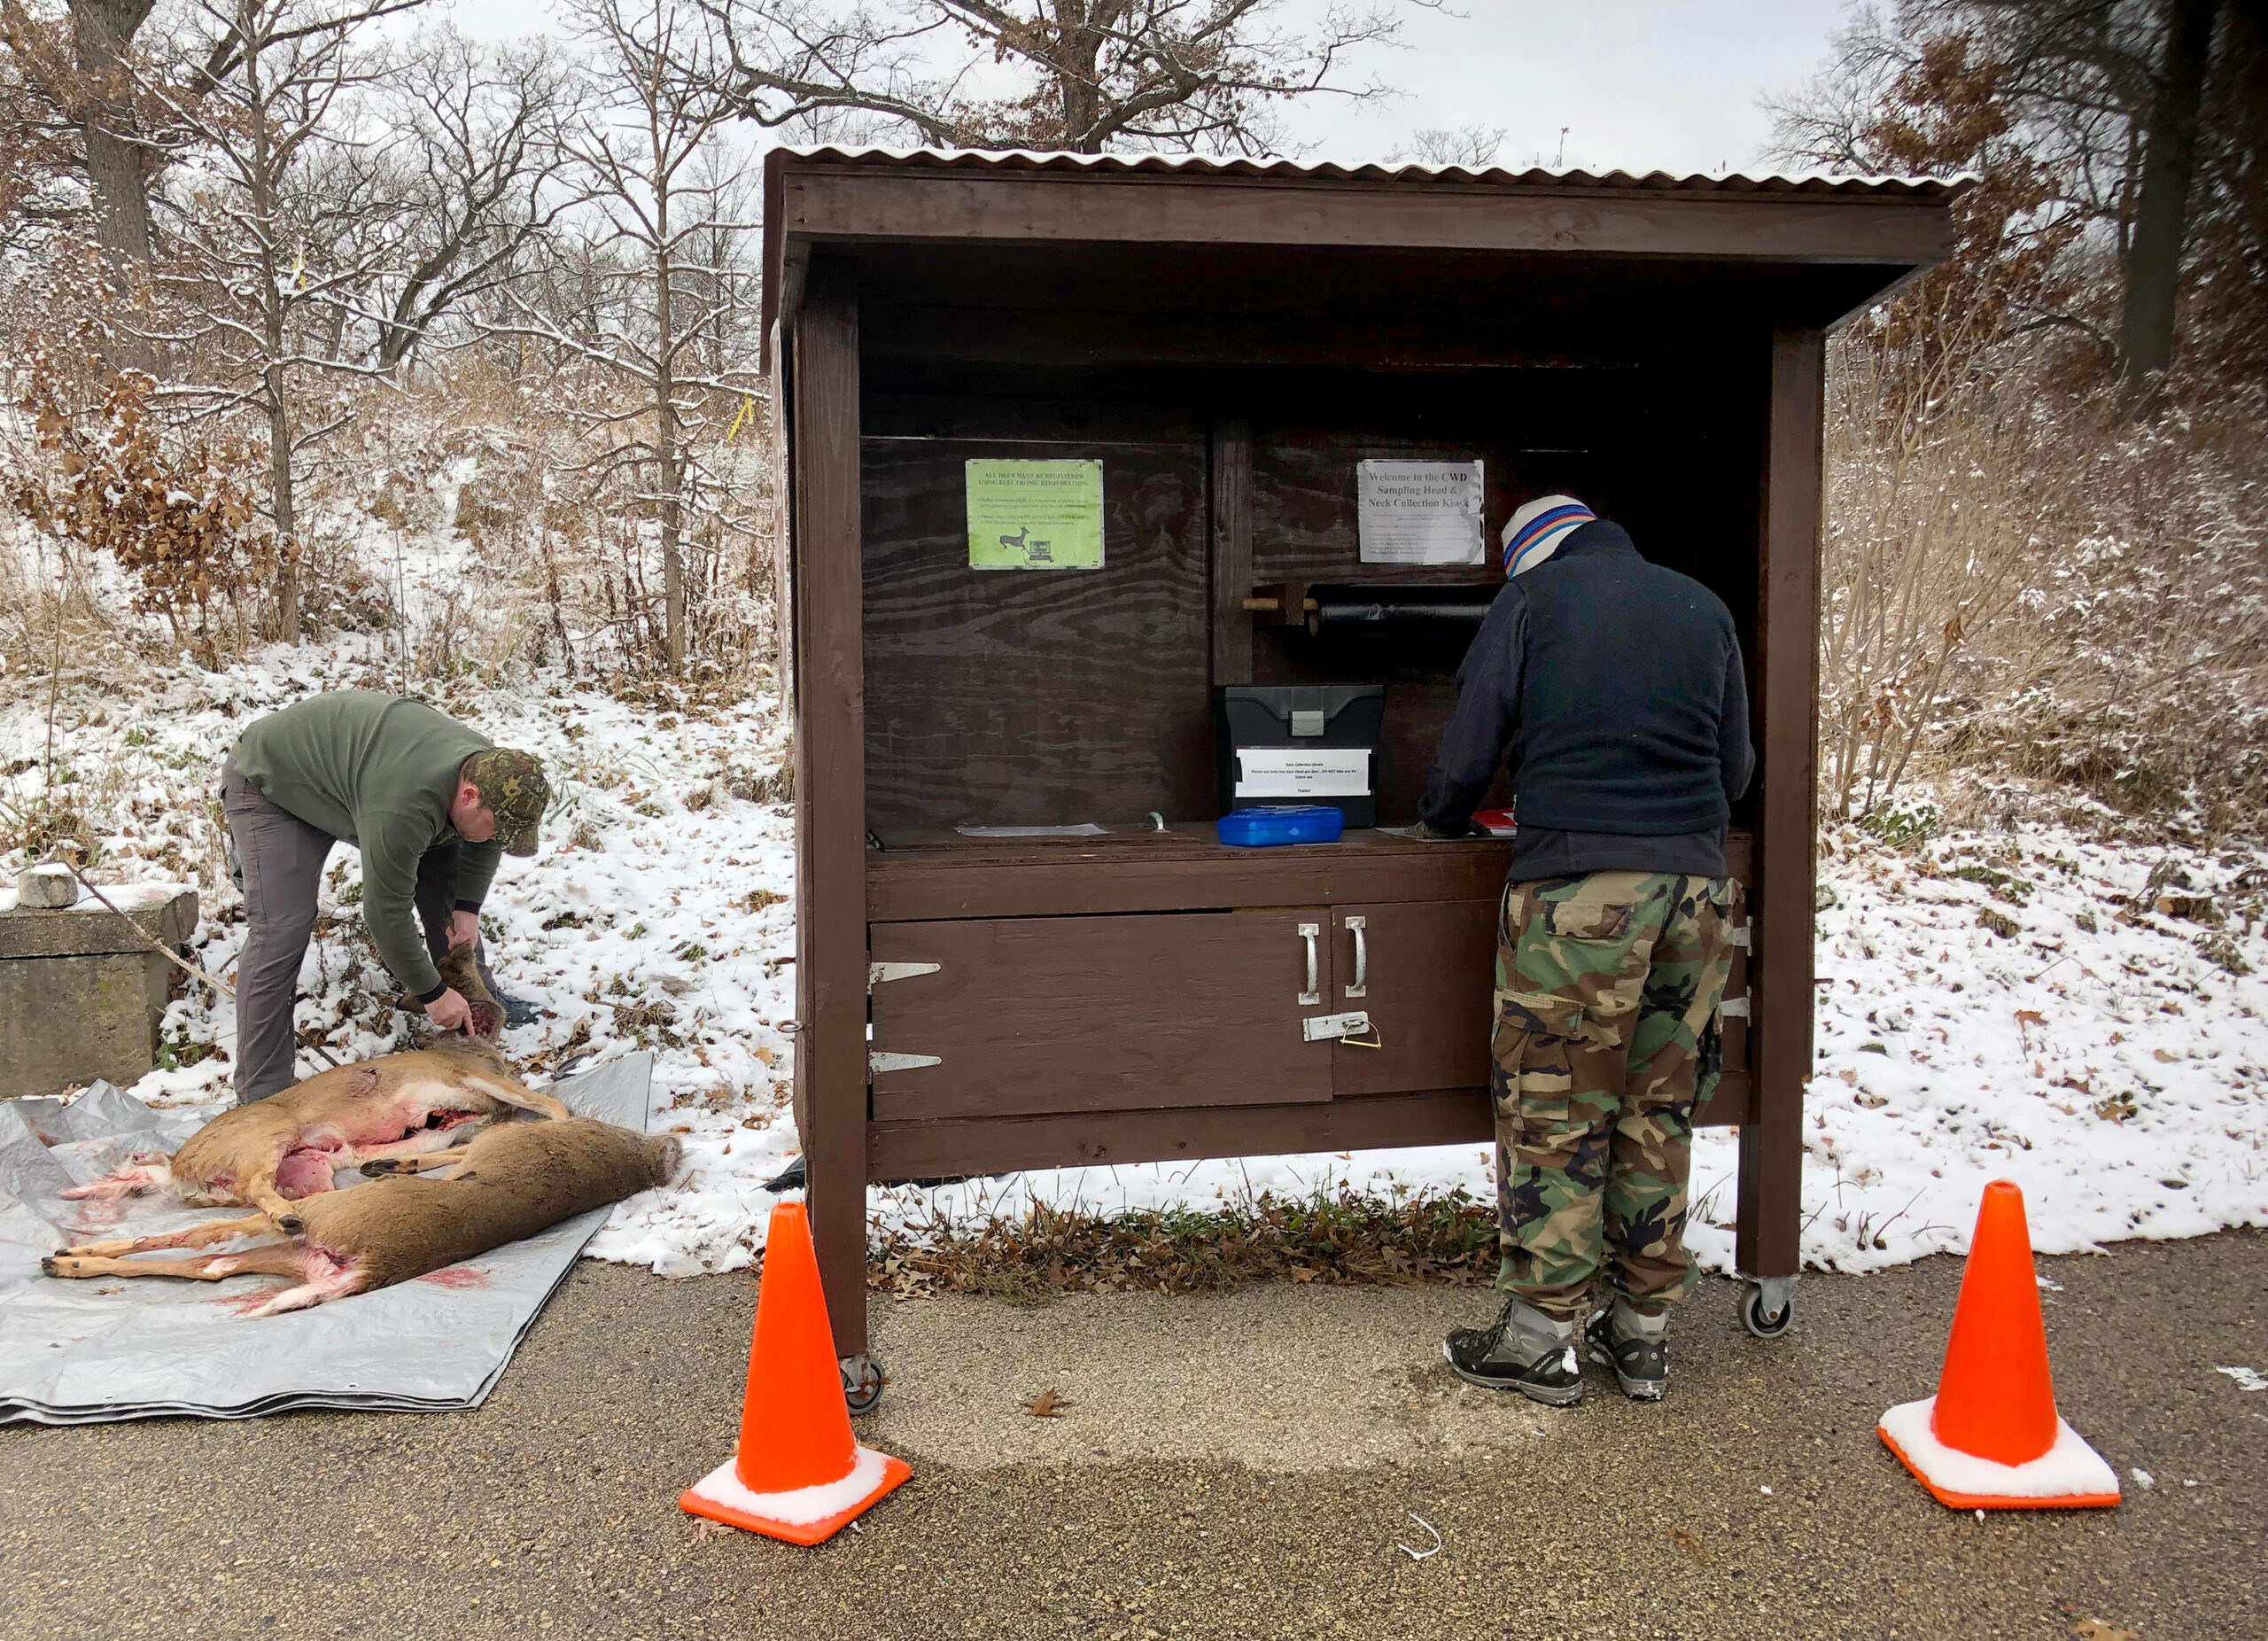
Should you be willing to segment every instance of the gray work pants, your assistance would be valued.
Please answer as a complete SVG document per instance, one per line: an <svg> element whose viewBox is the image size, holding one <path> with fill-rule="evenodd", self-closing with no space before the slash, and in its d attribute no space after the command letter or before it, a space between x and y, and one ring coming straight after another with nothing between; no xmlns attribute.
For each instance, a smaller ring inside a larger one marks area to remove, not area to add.
<svg viewBox="0 0 2268 1641"><path fill-rule="evenodd" d="M235 1085L239 1105L263 1099L294 1084L297 1037L293 1018L299 976L315 920L322 869L337 838L270 801L236 771L232 758L223 765L221 789L249 930L235 978L237 1026ZM414 901L429 952L437 963L445 954L461 845L452 837L425 852L420 861Z"/></svg>

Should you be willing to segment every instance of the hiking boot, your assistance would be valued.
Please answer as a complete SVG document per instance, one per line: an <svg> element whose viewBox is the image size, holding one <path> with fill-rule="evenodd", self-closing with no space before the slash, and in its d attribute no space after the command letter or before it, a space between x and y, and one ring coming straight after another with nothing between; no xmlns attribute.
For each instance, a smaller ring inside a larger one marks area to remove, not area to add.
<svg viewBox="0 0 2268 1641"><path fill-rule="evenodd" d="M1635 1400L1660 1401L1666 1392L1666 1314L1649 1317L1636 1311L1619 1295L1611 1306L1595 1310L1584 1331L1590 1361L1612 1368L1624 1394Z"/></svg>
<svg viewBox="0 0 2268 1641"><path fill-rule="evenodd" d="M1454 1371L1467 1382L1490 1388L1514 1389L1539 1403L1563 1407L1577 1404L1583 1392L1573 1321L1550 1318L1514 1298L1508 1300L1496 1321L1490 1327L1456 1329L1444 1339L1443 1355Z"/></svg>

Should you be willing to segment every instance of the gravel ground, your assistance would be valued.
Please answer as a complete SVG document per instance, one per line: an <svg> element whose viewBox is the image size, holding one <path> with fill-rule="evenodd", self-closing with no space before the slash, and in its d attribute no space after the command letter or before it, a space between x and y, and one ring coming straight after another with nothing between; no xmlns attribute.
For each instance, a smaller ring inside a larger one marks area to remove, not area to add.
<svg viewBox="0 0 2268 1641"><path fill-rule="evenodd" d="M2216 1367L2268 1367L2268 1234L2241 1233L2041 1262L2062 1410L2128 1480L2117 1512L1963 1515L1937 1506L1882 1450L1870 1427L1881 1408L1930 1389L1961 1269L1948 1259L1868 1278L1806 1278L1794 1335L1767 1345L1739 1332L1732 1284L1707 1282L1680 1322L1671 1401L1634 1406L1600 1380L1581 1409L1564 1414L1460 1384L1439 1360L1439 1334L1489 1309L1473 1291L1266 1287L1216 1298L1078 1297L1032 1310L970 1301L876 1302L876 1347L895 1380L861 1435L912 1460L916 1477L864 1524L814 1552L703 1528L674 1509L675 1494L730 1450L755 1287L746 1275L671 1283L622 1267L580 1265L485 1409L451 1416L305 1413L237 1425L188 1420L0 1433L0 1635L15 1641L74 1637L2059 1637L2132 1632L2148 1641L2268 1637L2268 1400ZM1033 1419L1021 1403L1051 1387L1069 1402L1062 1419Z"/></svg>

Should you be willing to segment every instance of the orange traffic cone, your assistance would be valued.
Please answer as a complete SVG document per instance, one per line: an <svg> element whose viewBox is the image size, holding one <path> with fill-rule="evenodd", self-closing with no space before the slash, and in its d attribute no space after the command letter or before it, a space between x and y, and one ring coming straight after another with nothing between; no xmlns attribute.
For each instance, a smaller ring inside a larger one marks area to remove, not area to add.
<svg viewBox="0 0 2268 1641"><path fill-rule="evenodd" d="M768 1233L738 1447L734 1456L686 1490L679 1503L688 1513L806 1546L823 1542L911 1475L905 1462L858 1444L853 1438L804 1206L791 1202L774 1206Z"/></svg>
<svg viewBox="0 0 2268 1641"><path fill-rule="evenodd" d="M2109 1466L2056 1412L2041 1311L2020 1188L2002 1179L1985 1186L1936 1397L1891 1407L1878 1421L1878 1433L1887 1446L1941 1503L1958 1509L2109 1506L2120 1502L2119 1482Z"/></svg>

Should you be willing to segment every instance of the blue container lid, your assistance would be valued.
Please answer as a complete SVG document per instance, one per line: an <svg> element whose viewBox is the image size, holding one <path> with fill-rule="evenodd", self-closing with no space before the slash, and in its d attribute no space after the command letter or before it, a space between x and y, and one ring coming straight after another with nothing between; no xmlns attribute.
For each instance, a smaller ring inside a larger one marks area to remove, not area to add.
<svg viewBox="0 0 2268 1641"><path fill-rule="evenodd" d="M1216 834L1223 845L1259 846L1338 841L1344 830L1345 813L1334 805L1259 805L1232 812L1216 821Z"/></svg>

